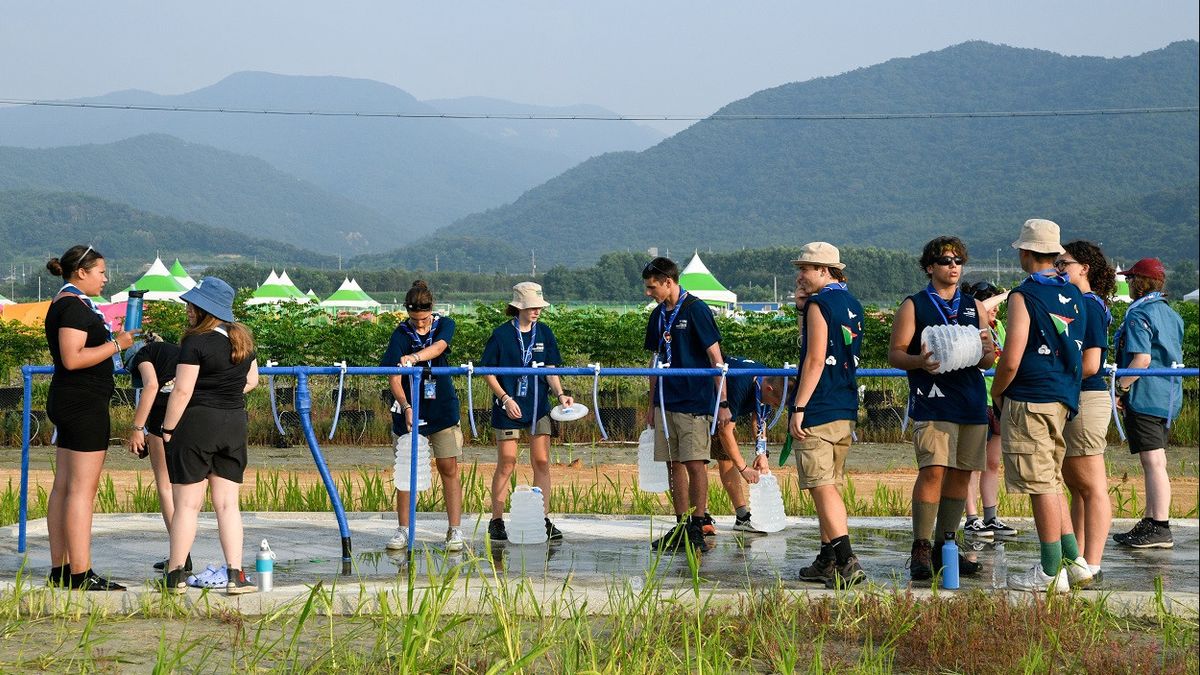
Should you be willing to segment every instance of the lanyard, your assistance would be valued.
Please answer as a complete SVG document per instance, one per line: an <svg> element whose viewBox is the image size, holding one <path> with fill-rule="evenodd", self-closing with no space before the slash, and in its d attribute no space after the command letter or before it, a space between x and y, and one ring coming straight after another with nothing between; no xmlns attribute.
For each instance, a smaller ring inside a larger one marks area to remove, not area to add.
<svg viewBox="0 0 1200 675"><path fill-rule="evenodd" d="M409 337L413 344L418 350L432 346L433 340L433 336L436 330L439 318L435 317L432 322L429 332L424 339L410 326L408 320L400 324L400 325Z"/></svg>
<svg viewBox="0 0 1200 675"><path fill-rule="evenodd" d="M531 338L528 347L526 347L523 337L518 325L517 319L513 319L512 324L517 336L521 352L522 362L522 366L527 366L531 365L533 352L536 342L537 323L533 322L531 329Z"/></svg>
<svg viewBox="0 0 1200 675"><path fill-rule="evenodd" d="M67 293L75 295L88 306L90 310L100 318L104 326L110 335L110 341L112 338L112 328L106 317L95 302L73 284L67 283L61 287L58 293Z"/></svg>
<svg viewBox="0 0 1200 675"><path fill-rule="evenodd" d="M929 284L925 290L930 299L946 324L957 323L957 318L962 298L960 289L956 287L952 300L948 302L935 291L932 284Z"/></svg>
<svg viewBox="0 0 1200 675"><path fill-rule="evenodd" d="M669 366L672 361L672 346L671 331L675 323L677 316L683 305L685 299L688 295L687 291L681 289L676 305L669 318L670 319L666 319L666 309L665 304L660 305L658 316L658 327L660 335L659 340L659 351L662 352L665 345L665 357L664 362Z"/></svg>

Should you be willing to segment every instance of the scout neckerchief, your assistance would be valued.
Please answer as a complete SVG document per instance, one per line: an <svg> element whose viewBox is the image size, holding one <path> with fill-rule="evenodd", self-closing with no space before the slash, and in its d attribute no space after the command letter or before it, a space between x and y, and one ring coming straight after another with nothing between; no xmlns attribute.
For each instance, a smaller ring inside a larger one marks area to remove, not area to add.
<svg viewBox="0 0 1200 675"><path fill-rule="evenodd" d="M672 347L671 330L675 324L676 319L689 293L681 287L679 296L675 306L668 319L666 315L666 308L665 303L660 305L658 315L659 344L658 349L660 353L665 353L664 363L670 366L672 362Z"/></svg>
<svg viewBox="0 0 1200 675"><path fill-rule="evenodd" d="M1101 307L1104 313L1105 322L1104 323L1106 330L1112 322L1112 315L1110 310L1104 300L1093 292L1088 291L1084 296L1093 300Z"/></svg>
<svg viewBox="0 0 1200 675"><path fill-rule="evenodd" d="M1057 275L1052 268L1044 272L1031 273L1026 281L1031 281L1040 285L1053 286L1064 286L1069 283L1068 278L1064 275Z"/></svg>
<svg viewBox="0 0 1200 675"><path fill-rule="evenodd" d="M116 342L111 325L97 304L85 293L75 285L68 282L61 287L57 295L66 293L77 296L93 313L99 317L105 328L108 334L108 341ZM122 367L121 358L118 351L112 358L114 365L114 370L118 370Z"/></svg>
<svg viewBox="0 0 1200 675"><path fill-rule="evenodd" d="M947 325L952 324L956 324L962 298L961 289L956 286L954 295L951 301L947 302L934 288L931 282L925 290L926 293L934 305L943 320Z"/></svg>
<svg viewBox="0 0 1200 675"><path fill-rule="evenodd" d="M433 342L433 337L438 324L439 318L435 314L429 330L426 336L423 339L410 324L408 320L401 323L400 326L408 336L417 351L431 346Z"/></svg>

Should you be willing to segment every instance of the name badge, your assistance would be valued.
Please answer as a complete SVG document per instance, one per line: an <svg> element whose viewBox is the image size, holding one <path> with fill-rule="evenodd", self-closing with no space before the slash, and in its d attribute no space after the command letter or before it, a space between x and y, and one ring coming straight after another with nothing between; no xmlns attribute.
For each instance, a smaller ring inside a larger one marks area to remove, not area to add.
<svg viewBox="0 0 1200 675"><path fill-rule="evenodd" d="M432 400L436 399L436 380L431 378L423 381L423 399Z"/></svg>

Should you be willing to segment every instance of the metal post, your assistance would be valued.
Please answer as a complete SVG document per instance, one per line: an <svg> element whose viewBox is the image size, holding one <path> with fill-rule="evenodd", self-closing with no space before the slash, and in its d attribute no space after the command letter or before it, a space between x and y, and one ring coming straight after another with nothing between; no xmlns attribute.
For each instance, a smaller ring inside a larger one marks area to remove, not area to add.
<svg viewBox="0 0 1200 675"><path fill-rule="evenodd" d="M409 500L409 525L408 530L407 553L410 560L415 544L415 527L417 492L417 470L419 435L418 431L420 418L421 386L421 372L418 368L412 375L409 400L411 406L413 423L410 428L410 438L411 442L410 453Z"/></svg>
<svg viewBox="0 0 1200 675"><path fill-rule="evenodd" d="M343 572L349 573L348 564L351 560L351 538L345 511L340 499L340 496L322 454L311 421L311 395L307 383L308 377L306 368L298 367L296 371L296 395L295 406L315 463L328 494L337 519L341 536Z"/></svg>

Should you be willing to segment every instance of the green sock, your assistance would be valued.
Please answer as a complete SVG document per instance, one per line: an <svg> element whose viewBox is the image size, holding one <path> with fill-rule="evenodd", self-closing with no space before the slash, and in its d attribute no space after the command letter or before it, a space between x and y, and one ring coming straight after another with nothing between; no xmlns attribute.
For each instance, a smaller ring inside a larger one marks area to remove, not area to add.
<svg viewBox="0 0 1200 675"><path fill-rule="evenodd" d="M1061 539L1062 557L1069 561L1075 561L1080 555L1077 539L1073 533L1062 535Z"/></svg>
<svg viewBox="0 0 1200 675"><path fill-rule="evenodd" d="M914 501L912 506L913 520L913 531L914 539L919 540L931 540L934 533L934 529L938 514L939 504L935 502L922 502Z"/></svg>
<svg viewBox="0 0 1200 675"><path fill-rule="evenodd" d="M934 542L941 542L945 541L945 532L956 532L965 509L966 500L943 497L938 506L936 528L934 534Z"/></svg>
<svg viewBox="0 0 1200 675"><path fill-rule="evenodd" d="M1060 539L1052 542L1040 542L1040 558L1043 571L1049 576L1053 577L1057 574L1062 564L1063 556L1063 547Z"/></svg>

